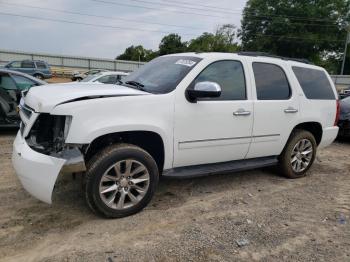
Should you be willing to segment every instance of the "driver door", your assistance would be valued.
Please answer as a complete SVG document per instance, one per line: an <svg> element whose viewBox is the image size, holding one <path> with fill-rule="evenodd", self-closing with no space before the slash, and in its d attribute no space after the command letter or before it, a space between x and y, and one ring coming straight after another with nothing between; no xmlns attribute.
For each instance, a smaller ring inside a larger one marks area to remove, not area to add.
<svg viewBox="0 0 350 262"><path fill-rule="evenodd" d="M208 81L216 83L220 85L222 92L220 97L214 98L207 98L201 99L194 103L187 100L184 94L182 100L179 96L175 109L174 148L174 168L178 167L223 162L244 159L247 155L251 139L253 120L253 102L249 99L250 95L249 81L245 76L245 65L241 61L235 60L220 60L207 65L204 69L195 79L189 88L193 88L196 83Z"/></svg>

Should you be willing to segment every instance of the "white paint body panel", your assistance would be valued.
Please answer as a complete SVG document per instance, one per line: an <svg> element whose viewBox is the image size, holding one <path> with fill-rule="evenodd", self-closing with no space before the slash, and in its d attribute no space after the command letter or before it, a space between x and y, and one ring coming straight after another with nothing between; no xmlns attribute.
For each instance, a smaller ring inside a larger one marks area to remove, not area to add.
<svg viewBox="0 0 350 262"><path fill-rule="evenodd" d="M61 169L67 160L52 157L38 153L32 150L26 143L19 131L14 142L12 161L17 175L26 191L38 199L49 204L52 202L51 198L53 189L57 178Z"/></svg>
<svg viewBox="0 0 350 262"><path fill-rule="evenodd" d="M51 113L54 107L62 103L80 98L98 96L103 95L107 96L120 95L118 96L126 95L130 95L145 94L144 92L122 86L105 84L103 85L96 83L67 83L63 84L53 84L35 87L31 88L27 95L25 99L26 104L37 112L41 112Z"/></svg>
<svg viewBox="0 0 350 262"><path fill-rule="evenodd" d="M124 131L150 131L158 134L163 140L165 156L164 170L176 167L222 162L241 159L280 155L294 127L300 123L317 122L323 127L323 134L320 147L328 146L337 136L338 128L333 126L336 113L336 100L306 100L295 76L290 70L293 65L304 67L320 68L304 64L272 58L258 58L246 57L233 54L192 54L188 56L197 56L203 59L180 83L173 92L161 95L155 95L122 86L93 84L67 84L51 85L32 88L25 99L25 104L39 113L49 113L53 115L72 115L72 122L65 143L80 144L88 144L101 136ZM191 104L185 97L186 89L196 76L212 61L229 60L240 60L245 68L247 91L247 101L203 101ZM52 190L57 177L66 160L51 157L32 151L19 133L14 143L13 164L22 184L32 195L45 202L50 203ZM291 99L284 101L258 101L256 97L255 82L252 67L252 61L260 61L279 65L286 71L293 93ZM248 116L234 116L233 112L241 108L252 113ZM297 114L285 114L284 109L291 107L298 109ZM26 135L30 130L23 130ZM335 88L332 83L333 90L336 94Z"/></svg>

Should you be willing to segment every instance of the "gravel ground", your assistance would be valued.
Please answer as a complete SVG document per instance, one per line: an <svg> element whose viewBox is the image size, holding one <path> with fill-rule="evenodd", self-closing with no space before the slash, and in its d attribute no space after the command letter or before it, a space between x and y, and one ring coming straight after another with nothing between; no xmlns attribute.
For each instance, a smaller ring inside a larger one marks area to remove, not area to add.
<svg viewBox="0 0 350 262"><path fill-rule="evenodd" d="M15 176L10 161L14 134L8 133L0 137L0 261L201 261L350 261L350 143L335 143L330 147L319 152L318 158L308 177L296 180L287 180L277 175L278 171L268 169L237 173L230 175L218 175L204 178L178 181L163 179L151 204L141 213L124 219L110 220L97 217L90 212L85 204L81 188L81 179L68 176L61 178L54 192L54 204L50 206L40 202L26 193Z"/></svg>

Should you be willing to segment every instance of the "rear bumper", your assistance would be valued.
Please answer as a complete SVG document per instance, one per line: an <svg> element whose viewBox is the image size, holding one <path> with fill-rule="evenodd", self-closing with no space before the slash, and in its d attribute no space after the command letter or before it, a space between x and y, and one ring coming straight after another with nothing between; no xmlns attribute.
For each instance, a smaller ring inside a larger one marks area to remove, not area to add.
<svg viewBox="0 0 350 262"><path fill-rule="evenodd" d="M52 78L53 74L52 76L52 73L48 73L50 74L43 74L44 78L44 79L48 79Z"/></svg>
<svg viewBox="0 0 350 262"><path fill-rule="evenodd" d="M334 127L330 127L326 128L323 129L322 139L319 145L319 148L323 148L328 146L333 143L337 136L339 131L339 127L335 126Z"/></svg>
<svg viewBox="0 0 350 262"><path fill-rule="evenodd" d="M57 178L62 168L67 160L53 157L38 153L30 148L21 136L19 131L14 142L12 160L15 171L24 188L32 195L42 201L51 204L52 192Z"/></svg>

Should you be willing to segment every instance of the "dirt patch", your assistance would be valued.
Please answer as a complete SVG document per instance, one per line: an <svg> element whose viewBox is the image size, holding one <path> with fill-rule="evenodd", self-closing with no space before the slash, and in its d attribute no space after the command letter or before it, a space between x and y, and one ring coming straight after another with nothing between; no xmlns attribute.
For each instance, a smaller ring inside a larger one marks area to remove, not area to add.
<svg viewBox="0 0 350 262"><path fill-rule="evenodd" d="M48 82L46 83L66 83L71 82L73 81L69 78L61 77L53 77L44 81Z"/></svg>
<svg viewBox="0 0 350 262"><path fill-rule="evenodd" d="M81 179L68 176L61 178L54 192L54 204L49 206L33 198L24 191L14 173L11 163L12 142L15 136L11 133L0 136L0 255L1 261L197 261L350 261L350 143L335 143L330 147L319 152L318 159L308 177L296 180L288 180L276 175L276 171L267 169L179 181L162 179L154 199L144 211L131 217L115 220L102 219L92 214L85 204L81 187ZM236 243L246 243L241 247Z"/></svg>

